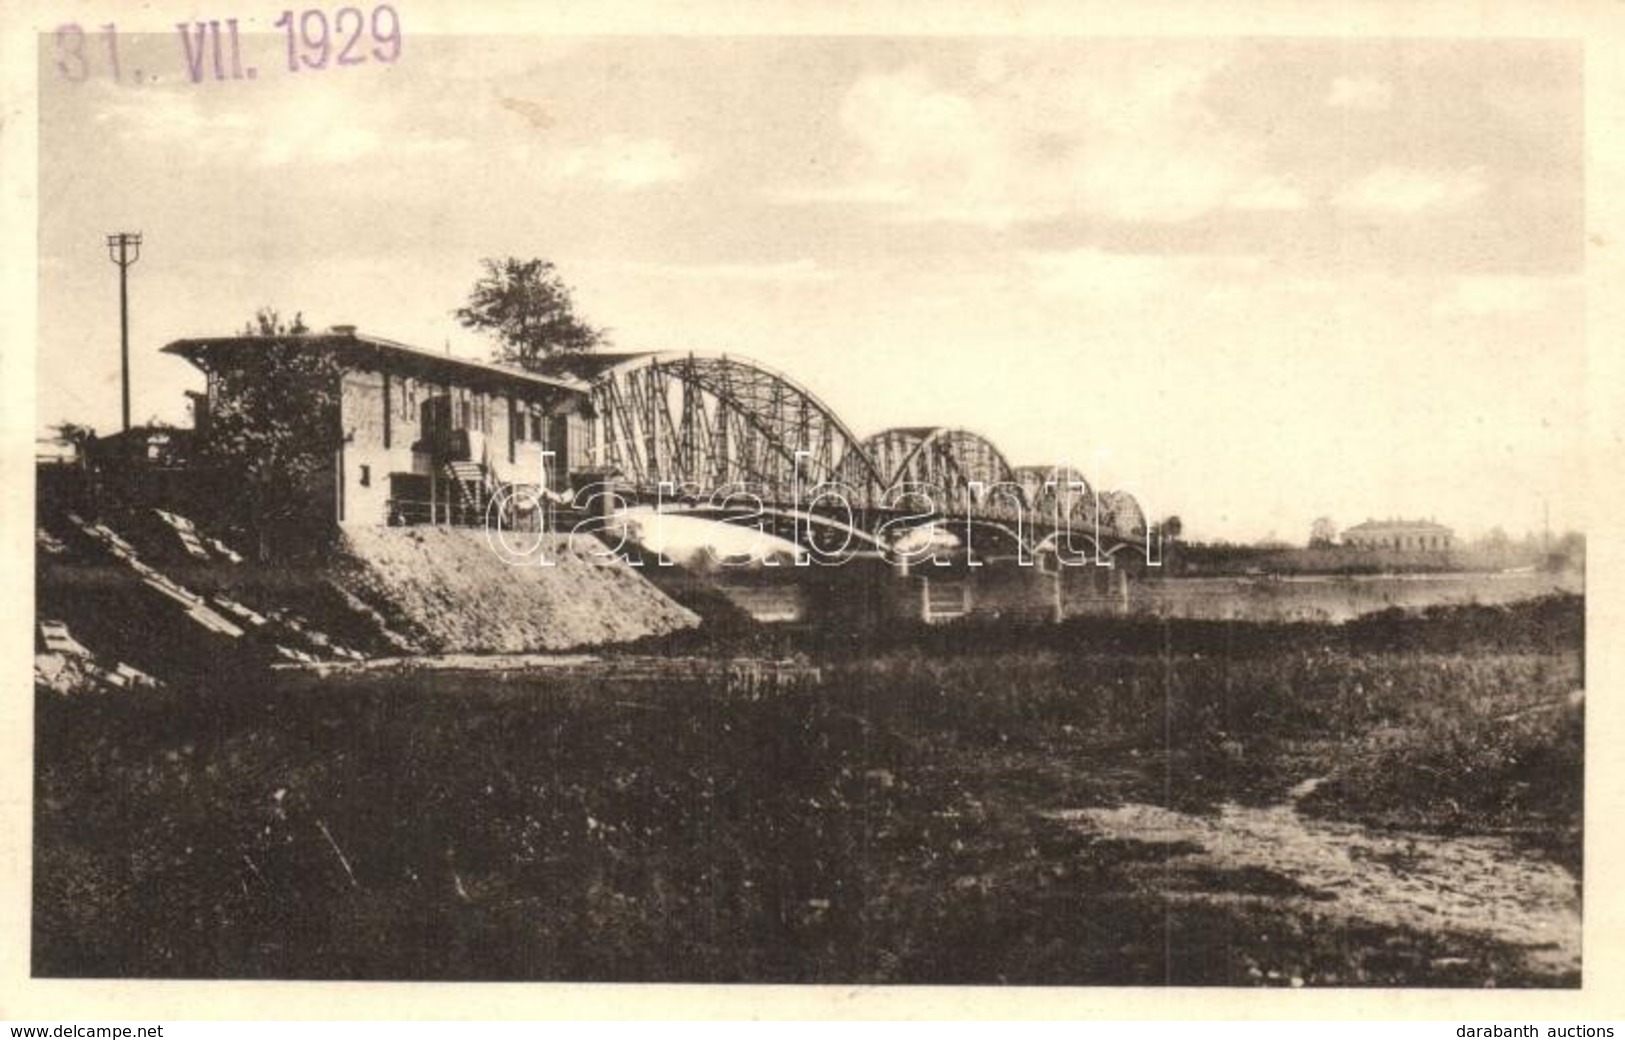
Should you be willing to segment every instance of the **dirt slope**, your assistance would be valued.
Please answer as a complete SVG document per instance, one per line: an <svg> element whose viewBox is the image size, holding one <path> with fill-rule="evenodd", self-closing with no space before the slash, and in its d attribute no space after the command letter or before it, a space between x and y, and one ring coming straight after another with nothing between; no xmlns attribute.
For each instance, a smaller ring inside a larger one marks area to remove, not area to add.
<svg viewBox="0 0 1625 1040"><path fill-rule="evenodd" d="M425 652L509 653L567 649L623 642L695 626L699 619L659 591L629 565L592 556L599 544L577 539L573 546L562 537L543 542L539 551L552 566L520 565L501 557L480 530L413 527L356 529L343 532L341 558L333 573L334 583L376 609L395 629L408 635Z"/></svg>

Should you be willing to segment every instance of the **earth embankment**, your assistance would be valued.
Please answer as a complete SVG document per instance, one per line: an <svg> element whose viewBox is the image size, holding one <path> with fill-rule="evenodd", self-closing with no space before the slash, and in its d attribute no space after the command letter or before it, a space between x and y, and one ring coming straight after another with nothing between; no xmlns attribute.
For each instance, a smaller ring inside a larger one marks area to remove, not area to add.
<svg viewBox="0 0 1625 1040"><path fill-rule="evenodd" d="M675 602L623 561L607 558L598 542L548 535L522 560L493 546L483 532L464 528L360 528L343 532L332 574L333 583L377 611L392 629L405 635L423 653L515 653L569 649L625 642L694 627L700 618Z"/></svg>

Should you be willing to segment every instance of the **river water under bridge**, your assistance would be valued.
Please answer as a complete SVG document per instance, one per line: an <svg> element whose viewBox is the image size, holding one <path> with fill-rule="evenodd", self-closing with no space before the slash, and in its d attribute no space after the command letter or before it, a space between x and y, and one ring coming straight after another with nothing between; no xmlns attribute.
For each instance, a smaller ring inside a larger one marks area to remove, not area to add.
<svg viewBox="0 0 1625 1040"><path fill-rule="evenodd" d="M1583 577L1578 573L1446 573L1344 576L1140 578L1128 581L1126 592L1110 571L1090 567L1059 576L1034 569L1006 567L933 572L928 569L877 579L867 574L843 575L839 569L784 569L778 573L720 571L704 579L757 621L816 623L827 600L842 601L841 588L851 591L846 603L865 596L883 601L878 609L890 616L947 622L964 616L1034 621L1080 616L1138 615L1260 621L1342 621L1384 609L1419 610L1438 605L1475 603L1493 606L1555 593L1583 593ZM874 597L870 582L882 581L882 594Z"/></svg>

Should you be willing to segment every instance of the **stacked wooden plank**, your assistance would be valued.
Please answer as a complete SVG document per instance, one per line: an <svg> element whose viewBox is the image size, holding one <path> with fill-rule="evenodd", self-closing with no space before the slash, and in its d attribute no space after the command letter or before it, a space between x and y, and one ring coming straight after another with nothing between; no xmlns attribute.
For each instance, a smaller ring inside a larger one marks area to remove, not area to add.
<svg viewBox="0 0 1625 1040"><path fill-rule="evenodd" d="M201 596L140 559L134 548L104 524L88 524L73 514L69 514L69 520L137 574L144 585L180 606L188 617L206 629L236 639L244 634L242 629L211 608Z"/></svg>
<svg viewBox="0 0 1625 1040"><path fill-rule="evenodd" d="M174 579L139 556L135 548L103 523L90 523L70 512L67 520L133 572L143 585L175 604L191 621L211 632L239 640L250 633L269 644L272 651L284 659L311 664L326 659L365 661L366 655L342 645L295 612L278 609L258 611L221 592L205 596ZM195 559L214 559L210 551L238 564L243 558L215 539L205 539L188 518L163 510L154 510Z"/></svg>
<svg viewBox="0 0 1625 1040"><path fill-rule="evenodd" d="M235 564L241 564L244 558L220 540L206 535L188 517L161 509L153 510L175 533L188 553L197 559L208 560L223 559Z"/></svg>
<svg viewBox="0 0 1625 1040"><path fill-rule="evenodd" d="M104 667L90 650L73 637L65 623L58 620L43 620L38 623L44 652L35 656L35 670L37 681L42 678L47 686L61 693L81 692L88 687L122 689L155 688L163 685L152 676L124 662L115 662L112 668Z"/></svg>
<svg viewBox="0 0 1625 1040"><path fill-rule="evenodd" d="M211 597L211 602L239 621L255 629L262 628L268 624L268 619L250 608L222 594L216 594Z"/></svg>
<svg viewBox="0 0 1625 1040"><path fill-rule="evenodd" d="M42 640L47 651L72 656L87 657L91 656L87 648L72 637L65 623L57 620L43 620L38 623Z"/></svg>

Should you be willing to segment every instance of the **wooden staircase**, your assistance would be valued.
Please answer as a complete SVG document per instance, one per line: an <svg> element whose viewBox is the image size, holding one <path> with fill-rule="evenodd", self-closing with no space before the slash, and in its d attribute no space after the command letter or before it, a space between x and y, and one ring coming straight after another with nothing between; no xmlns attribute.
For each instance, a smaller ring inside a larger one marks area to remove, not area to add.
<svg viewBox="0 0 1625 1040"><path fill-rule="evenodd" d="M483 522L486 508L495 490L494 482L488 469L478 462L466 461L451 461L444 464L444 473L452 490L454 523L477 526Z"/></svg>

